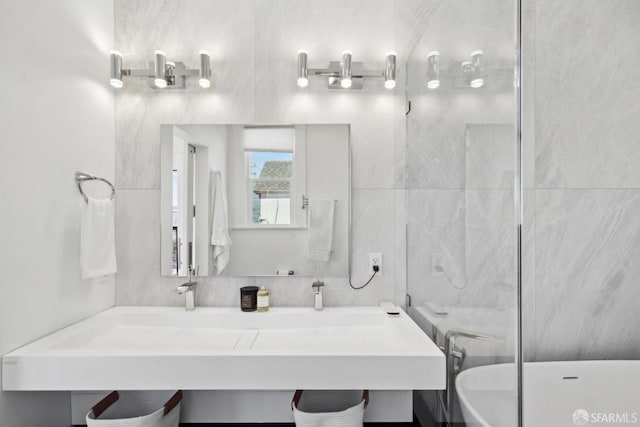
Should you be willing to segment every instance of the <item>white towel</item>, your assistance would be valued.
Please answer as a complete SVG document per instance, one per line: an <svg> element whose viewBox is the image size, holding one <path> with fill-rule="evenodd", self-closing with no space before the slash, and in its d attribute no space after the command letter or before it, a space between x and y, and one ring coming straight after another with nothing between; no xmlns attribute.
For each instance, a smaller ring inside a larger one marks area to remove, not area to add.
<svg viewBox="0 0 640 427"><path fill-rule="evenodd" d="M309 248L308 259L317 261L328 262L333 251L334 223L335 200L310 200L309 205L310 214L309 225Z"/></svg>
<svg viewBox="0 0 640 427"><path fill-rule="evenodd" d="M211 244L213 247L213 262L216 269L216 274L220 275L228 263L230 258L230 245L232 244L229 232L228 213L226 192L222 181L221 172L211 172L210 179L210 211L212 216L211 223Z"/></svg>
<svg viewBox="0 0 640 427"><path fill-rule="evenodd" d="M82 274L82 278L84 279L117 273L115 246L114 210L113 203L110 199L94 199L89 197L88 202L84 204L82 213L81 232L81 251L80 258Z"/></svg>

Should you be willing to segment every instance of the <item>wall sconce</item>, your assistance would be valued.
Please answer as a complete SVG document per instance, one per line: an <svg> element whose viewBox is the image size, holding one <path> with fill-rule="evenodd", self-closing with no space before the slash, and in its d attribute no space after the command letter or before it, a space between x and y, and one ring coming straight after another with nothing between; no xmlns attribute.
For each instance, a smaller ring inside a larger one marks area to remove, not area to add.
<svg viewBox="0 0 640 427"><path fill-rule="evenodd" d="M395 88L396 84L396 52L388 52L385 59L385 68L384 72L385 86L386 89L391 89Z"/></svg>
<svg viewBox="0 0 640 427"><path fill-rule="evenodd" d="M141 77L149 79L152 88L159 89L169 88L184 89L187 87L186 81L188 77L197 77L199 85L203 88L209 88L211 85L211 75L210 54L205 51L200 51L200 69L187 69L182 62L175 62L167 61L165 52L157 49L154 53L154 61L149 63L149 69L123 69L122 64L122 54L117 51L110 51L110 84L115 88L123 88L123 77Z"/></svg>
<svg viewBox="0 0 640 427"><path fill-rule="evenodd" d="M396 56L395 52L389 52L386 56L384 69L365 69L362 62L352 62L352 52L347 50L342 53L340 61L333 61L325 68L309 68L307 64L309 55L306 50L300 49L297 54L297 85L302 88L308 86L310 76L328 77L328 85L329 89L362 89L364 78L380 78L384 79L384 86L388 89L393 89L396 85Z"/></svg>
<svg viewBox="0 0 640 427"><path fill-rule="evenodd" d="M155 58L154 65L154 84L156 88L167 88L167 81L171 79L175 70L175 63L171 63L167 64L166 59L166 55L163 51L157 50L154 53Z"/></svg>
<svg viewBox="0 0 640 427"><path fill-rule="evenodd" d="M428 54L427 59L427 87L430 89L436 89L440 86L439 69L438 59L439 59L439 51L433 51Z"/></svg>
<svg viewBox="0 0 640 427"><path fill-rule="evenodd" d="M110 84L115 88L123 88L122 74L123 76L122 67L122 56L120 52L112 50L110 53Z"/></svg>
<svg viewBox="0 0 640 427"><path fill-rule="evenodd" d="M341 56L340 69L340 84L342 88L349 89L352 85L352 51L344 51Z"/></svg>
<svg viewBox="0 0 640 427"><path fill-rule="evenodd" d="M297 71L298 71L297 78L297 85L302 88L308 86L308 72L307 63L308 53L305 49L298 50L297 57L298 64Z"/></svg>
<svg viewBox="0 0 640 427"><path fill-rule="evenodd" d="M212 76L210 61L210 55L208 51L202 50L199 53L200 58L199 81L199 85L203 88L211 88L211 74Z"/></svg>
<svg viewBox="0 0 640 427"><path fill-rule="evenodd" d="M483 67L483 51L479 50L474 50L476 51L471 52L471 61L466 61L461 64L463 73L465 77L466 82L470 87L475 89L480 88L484 86Z"/></svg>

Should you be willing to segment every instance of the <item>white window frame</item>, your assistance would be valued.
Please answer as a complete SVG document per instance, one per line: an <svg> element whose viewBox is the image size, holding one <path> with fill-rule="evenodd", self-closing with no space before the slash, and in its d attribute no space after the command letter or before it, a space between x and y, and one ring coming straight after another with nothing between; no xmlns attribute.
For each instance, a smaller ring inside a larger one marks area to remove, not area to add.
<svg viewBox="0 0 640 427"><path fill-rule="evenodd" d="M295 179L296 158L294 149L290 151L286 150L268 150L253 150L245 151L245 174L247 181L245 186L247 193L246 192L247 201L246 220L249 225L259 228L270 227L288 227L295 226L294 209ZM253 222L253 195L252 184L259 181L264 182L289 182L290 210L289 214L291 222L288 224L257 224ZM291 176L287 179L253 178L250 175L251 161L251 153L291 153Z"/></svg>
<svg viewBox="0 0 640 427"><path fill-rule="evenodd" d="M293 150L261 149L243 149L243 153L241 158L243 163L244 187L245 194L242 198L244 207L243 219L244 226L237 224L232 228L237 229L247 228L254 229L267 229L271 228L282 229L305 229L308 227L307 210L302 208L302 199L306 192L306 125L289 126L294 130ZM249 152L292 152L292 171L290 179L291 214L291 224L253 224L252 215L250 165L249 158Z"/></svg>

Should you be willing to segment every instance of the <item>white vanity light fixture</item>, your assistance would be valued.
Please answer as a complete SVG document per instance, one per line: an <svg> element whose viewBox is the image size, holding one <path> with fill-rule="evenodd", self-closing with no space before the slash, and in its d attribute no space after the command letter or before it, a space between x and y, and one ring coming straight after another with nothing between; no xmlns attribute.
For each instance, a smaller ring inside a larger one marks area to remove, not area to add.
<svg viewBox="0 0 640 427"><path fill-rule="evenodd" d="M183 62L178 62L168 61L165 52L157 49L154 53L154 60L150 62L148 69L124 69L122 55L119 51L112 50L110 53L110 83L113 87L118 89L123 87L123 77L141 77L149 80L152 88L157 89L163 89L167 88L178 89L185 89L187 86L187 78L197 78L200 86L205 89L212 86L210 55L207 51L200 51L199 55L200 61L200 67L197 69L187 69Z"/></svg>
<svg viewBox="0 0 640 427"><path fill-rule="evenodd" d="M476 50L470 53L471 59L470 63L471 68L470 73L470 87L475 89L480 88L484 86L483 69L483 50Z"/></svg>
<svg viewBox="0 0 640 427"><path fill-rule="evenodd" d="M309 82L308 79L308 68L307 64L308 58L308 51L304 49L300 49L297 53L297 85L302 88L307 87Z"/></svg>
<svg viewBox="0 0 640 427"><path fill-rule="evenodd" d="M296 83L300 88L304 88L308 86L310 77L322 77L328 79L328 89L344 90L347 89L353 90L358 89L362 89L365 78L374 78L383 79L385 88L392 89L396 87L396 66L397 56L395 52L389 52L386 54L384 66L377 69L372 69L366 68L362 62L353 62L353 53L349 50L343 51L340 57L340 61L333 61L329 62L328 66L321 68L313 68L308 66L309 52L304 49L297 50L297 66L296 73L297 79Z"/></svg>
<svg viewBox="0 0 640 427"><path fill-rule="evenodd" d="M385 61L384 78L385 82L384 84L386 89L391 89L395 88L396 84L396 52L391 51L386 54Z"/></svg>
<svg viewBox="0 0 640 427"><path fill-rule="evenodd" d="M436 89L440 86L439 69L439 63L438 65L439 55L440 55L438 51L431 51L427 56L427 70L426 74L427 80L427 87L432 90Z"/></svg>
<svg viewBox="0 0 640 427"><path fill-rule="evenodd" d="M347 89L352 86L352 53L349 49L342 52L340 64L340 84L343 88Z"/></svg>
<svg viewBox="0 0 640 427"><path fill-rule="evenodd" d="M210 56L209 52L205 50L201 50L199 53L200 58L199 81L199 85L203 88L211 88L211 73Z"/></svg>

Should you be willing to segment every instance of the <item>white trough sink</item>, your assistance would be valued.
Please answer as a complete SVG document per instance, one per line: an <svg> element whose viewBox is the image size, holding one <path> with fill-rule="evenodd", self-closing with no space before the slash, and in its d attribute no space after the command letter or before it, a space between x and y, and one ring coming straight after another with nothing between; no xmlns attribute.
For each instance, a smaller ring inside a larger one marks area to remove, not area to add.
<svg viewBox="0 0 640 427"><path fill-rule="evenodd" d="M381 307L328 308L320 312L307 308L273 308L267 313L244 313L235 308L200 307L190 313L179 307L114 307L7 354L3 358L3 390L76 390L141 389L236 390L352 389L394 390L443 389L445 384L445 356L403 311L392 317Z"/></svg>

